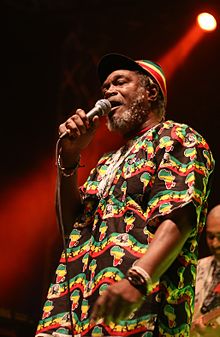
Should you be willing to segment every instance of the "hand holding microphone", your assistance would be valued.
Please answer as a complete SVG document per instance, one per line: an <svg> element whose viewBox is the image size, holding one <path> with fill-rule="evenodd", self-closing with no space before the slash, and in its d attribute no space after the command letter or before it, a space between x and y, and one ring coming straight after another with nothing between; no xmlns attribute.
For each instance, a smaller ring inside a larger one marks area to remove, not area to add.
<svg viewBox="0 0 220 337"><path fill-rule="evenodd" d="M75 131L73 130L75 130L77 134L77 126L79 127L78 131L83 130L81 131L85 131L83 124L80 121L78 117L79 117L83 120L85 120L85 116L81 109L78 109L76 114L74 115L70 118L63 124L61 124L60 128L60 134L59 139L61 139L68 135L69 135ZM95 105L90 111L86 113L86 116L90 122L92 120L94 116L98 116L100 117L106 115L110 112L111 108L111 103L106 99L101 99L97 101ZM61 129L65 127L66 129L68 129L63 132L62 133ZM88 125L89 124L85 122L87 127ZM77 122L78 119L78 124Z"/></svg>
<svg viewBox="0 0 220 337"><path fill-rule="evenodd" d="M67 167L71 167L78 159L82 150L90 143L93 137L95 132L99 125L99 120L95 118L91 127L90 121L96 116L102 116L107 114L111 111L111 106L110 102L106 99L102 99L97 101L93 109L92 109L87 113L81 109L77 109L75 113L62 124L59 127L59 142L62 142L61 146L61 150L60 154L62 158L62 162L63 166Z"/></svg>

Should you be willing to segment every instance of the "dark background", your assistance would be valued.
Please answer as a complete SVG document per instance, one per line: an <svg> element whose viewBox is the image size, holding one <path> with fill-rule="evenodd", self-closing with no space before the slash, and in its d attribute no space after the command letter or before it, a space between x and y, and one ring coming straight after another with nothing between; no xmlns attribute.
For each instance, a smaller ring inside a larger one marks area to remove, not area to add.
<svg viewBox="0 0 220 337"><path fill-rule="evenodd" d="M110 52L119 52L136 59L145 58L158 61L183 37L194 23L199 12L208 9L220 19L220 1L177 1L113 0L109 2L98 0L89 1L81 0L1 0L0 11L2 25L1 34L1 78L2 86L1 115L0 214L1 233L0 238L0 336L32 336L40 315L41 306L62 247L54 212L54 198L56 170L54 157L58 126L75 108L81 107L88 111L101 96L96 71L96 64L103 55ZM167 118L186 123L201 133L209 143L216 161L216 168L209 203L209 208L219 203L219 146L220 123L219 119L220 37L219 26L215 32L205 34L202 40L198 43L168 81L168 97ZM85 168L81 169L80 182L82 182L102 152L120 144L120 138L108 134L103 123L89 150L82 155ZM204 256L208 253L203 234L200 245L200 257Z"/></svg>

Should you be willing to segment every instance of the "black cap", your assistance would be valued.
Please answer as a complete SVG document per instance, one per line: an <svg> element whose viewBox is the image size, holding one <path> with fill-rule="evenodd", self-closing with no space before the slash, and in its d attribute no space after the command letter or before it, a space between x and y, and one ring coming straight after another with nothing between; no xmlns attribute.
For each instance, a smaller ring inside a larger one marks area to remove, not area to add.
<svg viewBox="0 0 220 337"><path fill-rule="evenodd" d="M104 56L103 57L100 61L98 65L98 73L101 84L105 81L109 74L116 70L123 69L135 71L139 71L148 74L148 72L146 71L133 60L124 55L115 53L111 53Z"/></svg>

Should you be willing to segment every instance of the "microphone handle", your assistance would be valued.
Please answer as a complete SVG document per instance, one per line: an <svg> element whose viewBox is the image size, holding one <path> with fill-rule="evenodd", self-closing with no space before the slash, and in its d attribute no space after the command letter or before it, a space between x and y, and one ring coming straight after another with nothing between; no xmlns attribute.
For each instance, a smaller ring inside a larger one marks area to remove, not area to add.
<svg viewBox="0 0 220 337"><path fill-rule="evenodd" d="M86 115L88 118L90 122L92 120L95 115L96 117L96 115L100 117L101 115L102 117L102 109L100 107L96 106L95 107L90 110L90 111L86 113Z"/></svg>

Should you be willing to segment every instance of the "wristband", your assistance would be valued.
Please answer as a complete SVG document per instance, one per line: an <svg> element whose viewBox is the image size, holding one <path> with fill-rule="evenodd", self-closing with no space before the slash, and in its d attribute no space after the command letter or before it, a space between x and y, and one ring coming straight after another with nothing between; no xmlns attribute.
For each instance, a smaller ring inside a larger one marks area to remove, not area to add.
<svg viewBox="0 0 220 337"><path fill-rule="evenodd" d="M133 271L134 270L144 278L148 285L149 286L153 285L152 284L152 281L150 275L141 267L136 265L135 262L134 262L132 266Z"/></svg>
<svg viewBox="0 0 220 337"><path fill-rule="evenodd" d="M147 292L147 284L145 280L138 274L133 271L131 270L133 269L130 269L127 271L126 278L130 283L130 284L138 290L142 295L146 296Z"/></svg>
<svg viewBox="0 0 220 337"><path fill-rule="evenodd" d="M75 163L76 164L70 167L63 167L61 164L61 159L60 154L59 154L57 162L58 167L61 173L64 177L69 177L73 175L74 175L75 172L77 168L81 166L80 163L80 157L79 160Z"/></svg>
<svg viewBox="0 0 220 337"><path fill-rule="evenodd" d="M132 285L138 290L145 296L146 296L149 289L152 284L152 281L149 275L143 268L138 266L132 265L132 266L127 272L126 277L127 279L130 283Z"/></svg>

